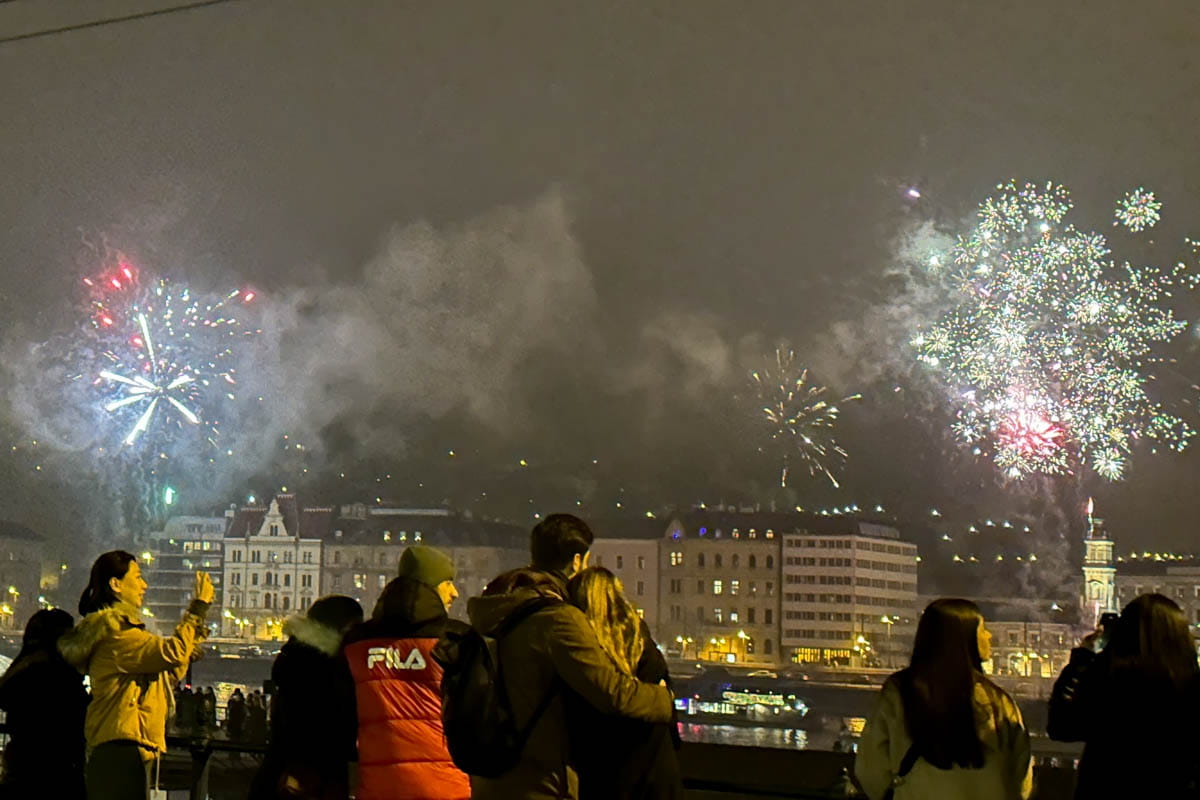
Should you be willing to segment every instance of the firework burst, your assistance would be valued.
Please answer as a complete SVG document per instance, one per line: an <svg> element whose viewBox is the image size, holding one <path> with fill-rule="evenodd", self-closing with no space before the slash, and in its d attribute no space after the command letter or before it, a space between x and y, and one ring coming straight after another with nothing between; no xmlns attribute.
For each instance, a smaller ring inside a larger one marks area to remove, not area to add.
<svg viewBox="0 0 1200 800"><path fill-rule="evenodd" d="M969 444L992 451L993 458L1011 479L1034 473L1061 474L1082 463L1110 481L1122 477L1133 445L1141 439L1181 451L1195 431L1148 396L1146 367L1157 361L1155 346L1172 340L1187 327L1165 304L1176 288L1195 289L1198 279L1182 262L1167 270L1114 263L1103 235L1079 231L1063 222L1072 205L1066 188L1053 184L1020 186L1012 181L979 206L977 226L957 240L944 272L955 298L953 308L912 340L919 359L939 371L955 390L958 407L954 432ZM1157 205L1150 194L1135 205L1148 214L1140 224L1157 217Z"/></svg>
<svg viewBox="0 0 1200 800"><path fill-rule="evenodd" d="M1154 193L1140 188L1127 193L1116 206L1114 225L1121 224L1131 231L1140 232L1157 224L1160 219L1160 214L1162 203L1156 200Z"/></svg>
<svg viewBox="0 0 1200 800"><path fill-rule="evenodd" d="M827 399L828 387L810 384L808 370L796 364L794 353L786 347L776 348L773 359L765 368L749 373L759 406L756 413L768 424L770 440L782 447L782 464L780 474L780 486L787 487L791 465L797 464L806 469L810 476L824 475L835 487L840 486L833 472L847 457L847 452L836 443L834 426L841 412L837 404L859 399L861 395L852 395L833 402Z"/></svg>
<svg viewBox="0 0 1200 800"><path fill-rule="evenodd" d="M219 447L221 405L235 399L236 380L235 347L240 338L257 333L243 328L236 316L236 307L254 298L252 294L234 291L220 298L205 299L194 296L187 287L176 287L159 278L144 288L136 271L123 262L112 274L83 280L90 291L90 329L99 346L94 348L103 362L91 375L103 411L112 419L125 447L143 443L161 458L166 456L179 432L194 428L214 448Z"/></svg>

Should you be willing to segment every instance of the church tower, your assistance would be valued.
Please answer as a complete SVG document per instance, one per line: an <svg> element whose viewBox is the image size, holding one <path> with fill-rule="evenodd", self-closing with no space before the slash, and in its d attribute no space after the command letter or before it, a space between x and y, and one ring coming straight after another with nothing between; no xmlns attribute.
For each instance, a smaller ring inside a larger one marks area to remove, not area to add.
<svg viewBox="0 0 1200 800"><path fill-rule="evenodd" d="M1083 585L1082 600L1083 622L1094 625L1098 624L1101 614L1118 611L1116 606L1114 544L1105 531L1103 520L1094 517L1094 501L1089 497L1087 509L1087 521L1088 529L1085 541L1085 552L1083 564Z"/></svg>

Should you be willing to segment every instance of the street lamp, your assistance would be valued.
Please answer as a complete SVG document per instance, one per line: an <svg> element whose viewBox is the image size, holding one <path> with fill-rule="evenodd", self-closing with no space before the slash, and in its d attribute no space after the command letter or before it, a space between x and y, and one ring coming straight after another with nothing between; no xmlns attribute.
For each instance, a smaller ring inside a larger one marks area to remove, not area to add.
<svg viewBox="0 0 1200 800"><path fill-rule="evenodd" d="M886 639L888 666L890 669L893 665L893 655L891 643L892 626L899 620L899 616L893 615L882 615L880 621L887 626L887 634Z"/></svg>

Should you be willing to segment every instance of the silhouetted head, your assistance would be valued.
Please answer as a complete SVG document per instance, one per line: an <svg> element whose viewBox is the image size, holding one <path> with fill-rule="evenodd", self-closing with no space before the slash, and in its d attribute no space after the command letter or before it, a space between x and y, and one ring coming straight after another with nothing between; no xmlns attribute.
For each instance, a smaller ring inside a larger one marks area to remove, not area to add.
<svg viewBox="0 0 1200 800"><path fill-rule="evenodd" d="M569 582L568 591L571 602L583 611L601 644L620 670L631 676L635 674L643 649L639 615L624 595L621 581L610 571L602 567L592 567L578 572Z"/></svg>
<svg viewBox="0 0 1200 800"><path fill-rule="evenodd" d="M594 539L594 534L585 522L576 516L568 514L552 514L537 524L531 531L531 564L538 569L561 572L570 577L587 567L588 555Z"/></svg>
<svg viewBox="0 0 1200 800"><path fill-rule="evenodd" d="M134 556L122 550L114 550L100 555L92 566L88 584L81 597L79 604L79 613L84 616L112 605L119 601L127 602L140 609L146 586Z"/></svg>
<svg viewBox="0 0 1200 800"><path fill-rule="evenodd" d="M1152 678L1165 679L1180 689L1196 677L1198 670L1196 652L1186 615L1174 601L1160 594L1142 594L1127 604L1113 630L1105 651L1110 657L1113 670Z"/></svg>
<svg viewBox="0 0 1200 800"><path fill-rule="evenodd" d="M55 652L57 642L61 636L73 627L74 619L67 611L60 609L43 609L34 613L28 621L24 630L21 650L15 661L30 653L40 651Z"/></svg>
<svg viewBox="0 0 1200 800"><path fill-rule="evenodd" d="M344 633L351 627L363 621L364 614L361 606L354 598L340 595L332 595L320 598L310 607L306 615L310 619L324 626L340 633Z"/></svg>

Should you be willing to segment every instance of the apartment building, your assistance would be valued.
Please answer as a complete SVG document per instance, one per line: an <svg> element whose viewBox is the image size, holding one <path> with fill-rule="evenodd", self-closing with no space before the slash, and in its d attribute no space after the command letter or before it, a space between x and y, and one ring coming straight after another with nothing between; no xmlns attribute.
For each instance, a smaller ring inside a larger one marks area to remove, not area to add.
<svg viewBox="0 0 1200 800"><path fill-rule="evenodd" d="M451 615L465 618L466 598L480 594L489 581L502 572L527 564L529 560L528 531L517 526L477 519L443 508L406 508L356 504L342 507L338 517L330 526L324 539L321 563L321 585L323 594L345 594L356 598L369 615L384 587L397 576L400 554L411 544L423 544L443 550L453 559L457 571L456 586L464 599L451 608Z"/></svg>
<svg viewBox="0 0 1200 800"><path fill-rule="evenodd" d="M783 625L781 637L787 661L830 665L894 667L905 663L914 633L917 615L917 577L918 561L916 545L902 540L896 528L873 522L836 518L812 521L783 536L782 595Z"/></svg>
<svg viewBox="0 0 1200 800"><path fill-rule="evenodd" d="M221 613L222 635L250 638L275 639L281 638L283 621L292 614L304 612L322 593L320 574L322 545L335 511L328 507L304 507L293 494L277 494L267 506L247 505L231 512L223 540L223 577L225 600Z"/></svg>

